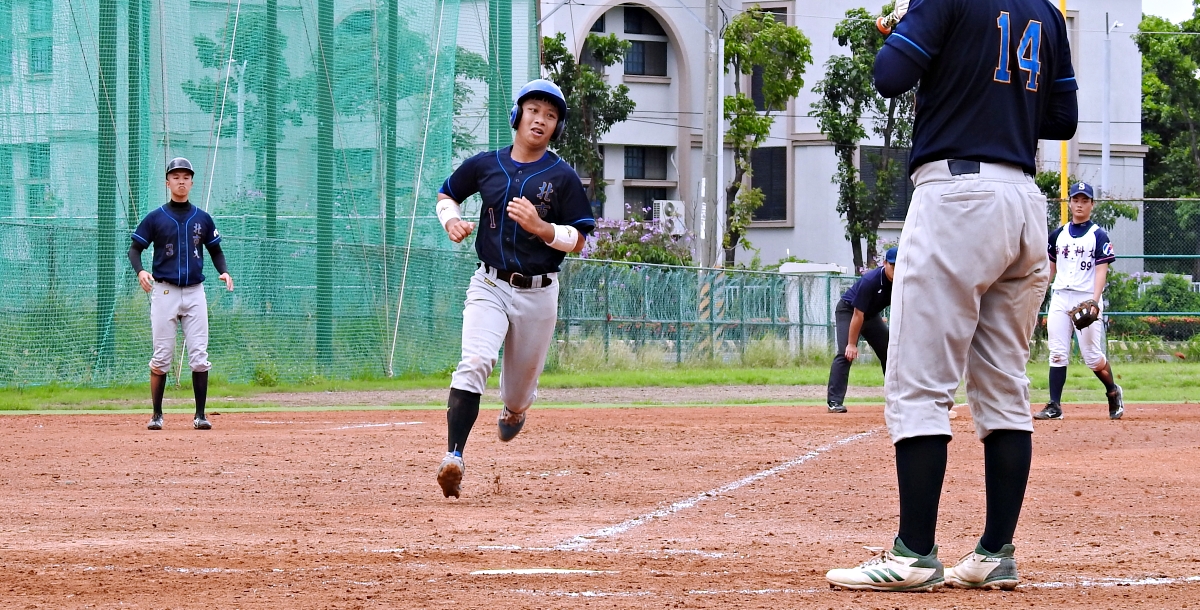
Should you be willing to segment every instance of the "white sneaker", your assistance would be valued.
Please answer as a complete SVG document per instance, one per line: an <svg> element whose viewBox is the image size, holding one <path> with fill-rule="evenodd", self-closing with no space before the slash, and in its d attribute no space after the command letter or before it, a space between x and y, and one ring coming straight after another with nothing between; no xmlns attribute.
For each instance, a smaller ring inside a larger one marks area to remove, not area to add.
<svg viewBox="0 0 1200 610"><path fill-rule="evenodd" d="M448 452L442 461L437 472L437 480L446 498L452 495L456 498L460 498L460 490L461 482L465 472L465 464L462 457L454 455L454 452Z"/></svg>
<svg viewBox="0 0 1200 610"><path fill-rule="evenodd" d="M959 563L945 572L946 584L951 587L1014 590L1020 582L1014 557L1015 546L1011 544L1004 545L998 553L989 553L978 544L975 550L962 558Z"/></svg>
<svg viewBox="0 0 1200 610"><path fill-rule="evenodd" d="M862 590L908 592L930 591L942 585L944 581L944 567L937 557L937 546L926 556L918 555L908 549L897 536L893 549L883 550L879 556L854 568L830 570L826 576L831 588Z"/></svg>

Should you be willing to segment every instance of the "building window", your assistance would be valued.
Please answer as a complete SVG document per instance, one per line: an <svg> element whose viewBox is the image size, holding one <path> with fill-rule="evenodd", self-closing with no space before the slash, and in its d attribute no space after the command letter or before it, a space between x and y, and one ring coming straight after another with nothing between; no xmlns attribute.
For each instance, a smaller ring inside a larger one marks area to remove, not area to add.
<svg viewBox="0 0 1200 610"><path fill-rule="evenodd" d="M0 146L0 217L11 217L13 213L13 175L12 148L9 146Z"/></svg>
<svg viewBox="0 0 1200 610"><path fill-rule="evenodd" d="M375 149L361 148L359 149L340 149L335 152L335 170L334 181L337 186L335 196L339 215L351 215L367 209L363 207L378 198L378 188L375 183L374 172L376 153Z"/></svg>
<svg viewBox="0 0 1200 610"><path fill-rule="evenodd" d="M648 147L626 146L625 151L625 179L666 180L668 148L662 147Z"/></svg>
<svg viewBox="0 0 1200 610"><path fill-rule="evenodd" d="M12 0L0 0L0 76L11 76L12 72L12 9L11 11Z"/></svg>
<svg viewBox="0 0 1200 610"><path fill-rule="evenodd" d="M761 112L768 110L765 101L762 90L763 84L763 72L761 66L752 66L750 90L751 97L755 105L756 110ZM759 12L772 14L776 22L786 24L787 20L786 9L780 8L772 8L770 9L759 9ZM776 108L770 109L777 111L782 109Z"/></svg>
<svg viewBox="0 0 1200 610"><path fill-rule="evenodd" d="M53 50L52 39L47 37L29 39L29 69L31 74L50 74L53 70Z"/></svg>
<svg viewBox="0 0 1200 610"><path fill-rule="evenodd" d="M601 33L605 32L605 16L603 13L591 27L590 30L592 32L597 32Z"/></svg>
<svg viewBox="0 0 1200 610"><path fill-rule="evenodd" d="M623 73L632 75L667 76L667 43L650 41L630 41L631 45L626 53Z"/></svg>
<svg viewBox="0 0 1200 610"><path fill-rule="evenodd" d="M30 25L29 29L30 33L47 33L52 32L53 26L53 5L52 0L30 0Z"/></svg>
<svg viewBox="0 0 1200 610"><path fill-rule="evenodd" d="M653 201L667 199L667 189L655 187L625 187L624 191L627 213L632 217L648 220L653 220Z"/></svg>
<svg viewBox="0 0 1200 610"><path fill-rule="evenodd" d="M580 57L580 63L591 68L596 74L603 74L605 66L602 63L596 56L589 44L585 42Z"/></svg>
<svg viewBox="0 0 1200 610"><path fill-rule="evenodd" d="M667 36L661 25L657 20L649 11L644 8L626 5L623 10L624 14L624 33L629 34L649 35L658 36Z"/></svg>
<svg viewBox="0 0 1200 610"><path fill-rule="evenodd" d="M24 189L25 193L26 215L32 217L53 215L54 211L51 207L48 195L48 183L50 176L50 147L48 143L31 143L24 145L26 168L26 179Z"/></svg>
<svg viewBox="0 0 1200 610"><path fill-rule="evenodd" d="M764 196L763 205L754 211L752 217L753 221L786 221L789 204L787 197L787 147L764 147L753 150L751 156L752 173L751 180L752 187L760 189Z"/></svg>
<svg viewBox="0 0 1200 610"><path fill-rule="evenodd" d="M914 187L909 177L909 148L892 148L888 156L892 161L899 164L900 170L893 184L893 203L887 208L885 220L902 221L906 218ZM861 178L870 193L874 193L876 189L876 169L882 160L883 148L872 146L861 146L860 151Z"/></svg>
<svg viewBox="0 0 1200 610"><path fill-rule="evenodd" d="M48 143L32 143L26 145L28 169L28 178L31 180L45 180L49 178L50 168L50 147Z"/></svg>
<svg viewBox="0 0 1200 610"><path fill-rule="evenodd" d="M50 204L49 191L47 185L43 183L32 183L25 186L27 217L40 217L51 216L55 213Z"/></svg>

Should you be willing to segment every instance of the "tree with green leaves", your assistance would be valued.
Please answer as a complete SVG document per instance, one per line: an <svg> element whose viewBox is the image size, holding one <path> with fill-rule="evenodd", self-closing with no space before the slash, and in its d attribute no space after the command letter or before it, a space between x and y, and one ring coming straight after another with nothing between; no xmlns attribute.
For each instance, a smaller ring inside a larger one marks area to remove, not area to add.
<svg viewBox="0 0 1200 610"><path fill-rule="evenodd" d="M834 35L841 47L848 47L850 55L834 55L825 63L825 77L813 89L822 97L812 105L821 130L834 146L838 168L833 180L838 186L837 212L846 219L846 236L851 244L855 268L860 271L876 258L879 226L893 202L896 185L907 178L895 152L910 145L914 111L913 93L909 92L899 98L885 99L874 88L873 71L875 57L886 39L875 29L873 16L861 7L846 11L844 19L835 26ZM871 189L861 181L855 159L860 142L868 136L862 118L869 110L874 116L871 129L883 142L883 153L864 159L876 167L876 180ZM862 246L864 241L866 245L865 257Z"/></svg>
<svg viewBox="0 0 1200 610"><path fill-rule="evenodd" d="M752 174L751 154L766 139L774 122L773 113L785 109L788 100L796 96L804 86L803 76L806 68L812 62L810 41L800 29L777 20L773 13L762 10L756 5L734 17L724 31L726 69L734 75L734 94L723 99L723 114L729 125L725 140L732 149L734 160L734 177L726 189L726 229L723 237L726 265L733 266L737 247L751 248L746 236L754 211L763 204L764 196L760 189L748 186L745 182ZM753 75L756 69L761 71L764 112L758 110L753 99L742 91L742 76Z"/></svg>
<svg viewBox="0 0 1200 610"><path fill-rule="evenodd" d="M1200 192L1200 77L1200 35L1200 11L1198 7L1192 18L1177 25L1160 17L1147 14L1139 25L1139 33L1133 37L1142 55L1142 141L1150 148L1144 163L1145 194L1149 197L1197 197ZM1193 252L1200 255L1200 202L1181 202L1174 207L1174 221L1162 238L1170 243L1191 243ZM1192 275L1200 277L1200 258L1192 264ZM1152 209L1147 207L1146 222L1151 222ZM1159 270L1171 270L1167 264Z"/></svg>
<svg viewBox="0 0 1200 610"><path fill-rule="evenodd" d="M1091 217L1092 221L1107 230L1112 230L1119 218L1134 220L1138 219L1138 208L1136 204L1128 202L1103 200L1095 203ZM1035 177L1035 183L1048 200L1047 211L1048 228L1053 229L1061 225L1060 182L1060 173L1056 171L1045 171L1038 173ZM1074 183L1079 181L1076 176L1068 173L1068 183Z"/></svg>
<svg viewBox="0 0 1200 610"><path fill-rule="evenodd" d="M473 92L469 80L486 84L489 71L488 59L477 53L458 46L456 51L453 108L454 115L457 119L462 116L463 110L473 98ZM475 131L456 119L452 134L452 154L457 158L475 150L479 144L474 135ZM488 116L485 108L484 117Z"/></svg>
<svg viewBox="0 0 1200 610"><path fill-rule="evenodd" d="M561 139L553 144L557 153L590 181L587 187L588 200L602 207L605 200L603 172L604 159L600 149L600 138L609 131L614 124L626 120L635 107L635 103L628 97L629 89L625 84L609 86L595 66L611 66L623 58L631 44L612 35L589 34L582 51L591 55L587 62L577 60L566 44L565 34L559 33L553 37L544 37L542 63L548 79L557 84L566 96L569 110L565 131Z"/></svg>

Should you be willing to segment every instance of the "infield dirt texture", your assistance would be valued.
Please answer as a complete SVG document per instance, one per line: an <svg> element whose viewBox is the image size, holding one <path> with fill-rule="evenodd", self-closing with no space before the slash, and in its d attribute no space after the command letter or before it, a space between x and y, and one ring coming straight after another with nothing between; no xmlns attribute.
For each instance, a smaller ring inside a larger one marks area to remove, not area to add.
<svg viewBox="0 0 1200 610"><path fill-rule="evenodd" d="M823 572L871 558L863 546L889 546L896 529L897 502L893 454L879 407L856 407L841 417L815 407L537 409L516 441L502 445L494 434L495 411L483 411L469 445L462 500L444 499L433 478L444 448L444 410L215 414L212 432L192 431L188 415L168 414L166 431L147 432L144 415L4 416L0 508L0 608L577 608L1183 608L1200 604L1200 414L1194 406L1132 405L1120 422L1108 422L1104 405L1067 406L1065 421L1038 422L1032 477L1016 542L1023 586L1011 593L944 590L928 594L851 593L828 590ZM938 534L942 560L949 565L974 546L984 520L983 452L966 413L956 418ZM480 573L521 569L573 572L524 574Z"/></svg>

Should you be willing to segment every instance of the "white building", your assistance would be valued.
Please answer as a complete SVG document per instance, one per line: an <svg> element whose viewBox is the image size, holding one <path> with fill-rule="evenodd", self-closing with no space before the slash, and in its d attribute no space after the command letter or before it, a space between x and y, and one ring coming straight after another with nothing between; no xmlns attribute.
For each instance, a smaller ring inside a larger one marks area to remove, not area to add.
<svg viewBox="0 0 1200 610"><path fill-rule="evenodd" d="M701 139L703 122L705 54L704 2L697 0L651 0L628 5L616 0L583 3L542 1L542 35L563 32L578 54L589 31L616 35L634 43L624 62L606 69L607 82L628 84L637 107L629 120L614 127L604 138L606 188L605 218L623 218L625 203L637 207L655 199L682 199L693 223L702 173ZM813 62L806 72L804 89L776 118L772 133L755 158L754 184L766 193L766 202L756 215L748 236L767 264L789 255L852 268L852 250L845 236L844 221L835 210L837 188L832 180L837 166L832 148L809 113L817 95L812 91L829 56L849 53L833 38L833 30L848 9L860 6L877 15L883 2L875 0L864 5L844 0L821 3L796 0L765 0L756 3L720 0L724 23L738 10L757 4L802 30L812 42ZM1147 148L1140 141L1141 59L1130 37L1141 17L1141 3L1116 0L1068 0L1067 19L1079 87L1080 127L1068 146L1068 172L1094 184L1100 181L1105 23L1122 23L1111 35L1111 162L1109 195L1139 199L1143 193L1142 162ZM1142 252L1141 222L1121 221L1112 234L1122 253ZM910 189L893 209L880 231L882 241L896 241L903 224ZM1043 142L1039 154L1040 169L1059 169L1060 143ZM732 179L732 155L725 151L723 183ZM1118 265L1126 272L1141 269L1140 261L1123 261ZM725 93L733 93L733 77L726 75ZM742 91L752 91L750 77L742 77ZM750 254L739 248L738 261L749 261ZM868 139L863 148L882 144Z"/></svg>

